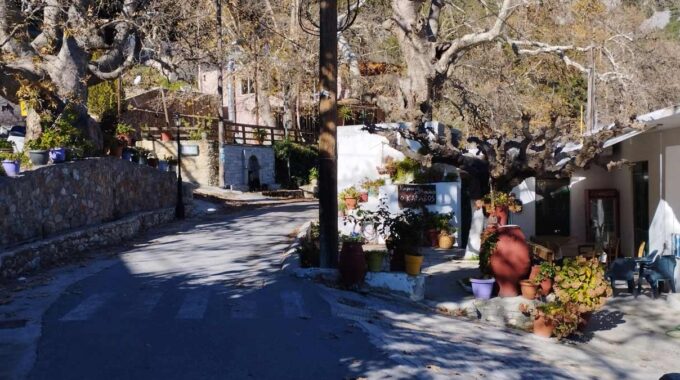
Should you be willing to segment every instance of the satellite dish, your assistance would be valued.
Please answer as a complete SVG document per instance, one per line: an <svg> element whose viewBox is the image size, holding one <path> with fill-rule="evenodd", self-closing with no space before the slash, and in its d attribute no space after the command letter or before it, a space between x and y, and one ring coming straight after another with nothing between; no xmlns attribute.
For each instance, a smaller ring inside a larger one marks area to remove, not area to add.
<svg viewBox="0 0 680 380"><path fill-rule="evenodd" d="M140 84L141 83L141 79L142 79L141 75L138 75L134 78L133 83L135 86Z"/></svg>

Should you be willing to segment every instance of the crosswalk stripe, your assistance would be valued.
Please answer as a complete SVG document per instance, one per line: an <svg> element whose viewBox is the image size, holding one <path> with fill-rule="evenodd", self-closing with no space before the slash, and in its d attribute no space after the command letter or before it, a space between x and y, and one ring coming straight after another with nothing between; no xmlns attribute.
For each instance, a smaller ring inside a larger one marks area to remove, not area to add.
<svg viewBox="0 0 680 380"><path fill-rule="evenodd" d="M60 321L83 321L88 319L97 312L100 307L115 294L111 292L104 293L92 294L60 319Z"/></svg>
<svg viewBox="0 0 680 380"><path fill-rule="evenodd" d="M299 292L295 291L285 291L281 293L281 299L283 303L283 310L285 318L308 318L309 314L304 310L304 304L302 296Z"/></svg>
<svg viewBox="0 0 680 380"><path fill-rule="evenodd" d="M239 299L231 309L231 318L236 319L254 319L256 312L256 305L255 301L251 300L241 300Z"/></svg>
<svg viewBox="0 0 680 380"><path fill-rule="evenodd" d="M186 295L176 317L178 319L202 319L207 308L210 294L208 291L199 290L190 292Z"/></svg>
<svg viewBox="0 0 680 380"><path fill-rule="evenodd" d="M129 311L128 316L135 318L145 318L149 316L164 294L156 289L151 291L145 291L140 294L139 300L133 308Z"/></svg>

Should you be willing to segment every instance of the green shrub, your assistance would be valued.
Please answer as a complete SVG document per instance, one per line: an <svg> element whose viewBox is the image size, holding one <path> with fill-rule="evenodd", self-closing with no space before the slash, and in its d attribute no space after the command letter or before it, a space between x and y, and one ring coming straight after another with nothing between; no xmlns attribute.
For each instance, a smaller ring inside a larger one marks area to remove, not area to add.
<svg viewBox="0 0 680 380"><path fill-rule="evenodd" d="M308 180L311 170L318 167L318 150L316 146L308 146L296 143L289 140L281 140L275 142L273 147L275 152L276 164L275 174L277 183L281 184L287 188L296 188L304 183ZM290 159L290 175L289 177L288 161Z"/></svg>
<svg viewBox="0 0 680 380"><path fill-rule="evenodd" d="M555 274L553 289L558 299L563 303L573 302L579 305L579 313L591 312L597 310L603 306L607 298L612 295L612 289L605 276L605 271L596 258L592 259L587 259L583 257L576 257L575 259L569 258L565 259L562 266L558 267Z"/></svg>

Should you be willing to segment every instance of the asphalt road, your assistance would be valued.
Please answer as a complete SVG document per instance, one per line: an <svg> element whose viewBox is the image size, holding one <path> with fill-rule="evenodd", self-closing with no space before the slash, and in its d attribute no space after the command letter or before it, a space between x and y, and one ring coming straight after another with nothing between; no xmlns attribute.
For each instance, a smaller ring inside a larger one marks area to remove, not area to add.
<svg viewBox="0 0 680 380"><path fill-rule="evenodd" d="M369 342L364 333L349 320L336 317L314 284L294 279L278 270L281 254L289 242L289 235L295 228L316 215L315 205L293 204L173 224L121 254L114 264L67 287L43 314L41 335L37 342L37 357L27 378L32 379L338 379L358 377L369 371L389 368L394 365Z"/></svg>

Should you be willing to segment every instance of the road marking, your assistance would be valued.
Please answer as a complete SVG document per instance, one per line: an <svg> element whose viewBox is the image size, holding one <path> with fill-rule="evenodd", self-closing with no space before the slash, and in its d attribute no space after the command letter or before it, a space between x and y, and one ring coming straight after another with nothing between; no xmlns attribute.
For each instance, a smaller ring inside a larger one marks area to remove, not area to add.
<svg viewBox="0 0 680 380"><path fill-rule="evenodd" d="M59 320L61 321L83 321L88 319L96 313L100 307L114 295L111 291L106 293L101 293L92 295L87 298Z"/></svg>
<svg viewBox="0 0 680 380"><path fill-rule="evenodd" d="M134 318L147 318L151 313L160 300L163 294L160 290L150 290L148 291L144 291L140 294L138 299L134 307L129 311L128 315Z"/></svg>
<svg viewBox="0 0 680 380"><path fill-rule="evenodd" d="M283 305L283 310L285 318L310 318L309 314L304 310L304 304L302 296L299 292L295 291L285 291L280 294Z"/></svg>
<svg viewBox="0 0 680 380"><path fill-rule="evenodd" d="M239 299L234 305L231 309L231 318L236 319L254 319L256 312L256 305L255 301L251 300L241 300Z"/></svg>
<svg viewBox="0 0 680 380"><path fill-rule="evenodd" d="M203 290L198 290L187 293L176 317L178 319L202 319L207 308L210 294L209 291Z"/></svg>

